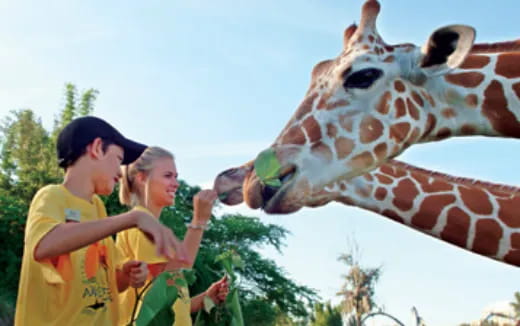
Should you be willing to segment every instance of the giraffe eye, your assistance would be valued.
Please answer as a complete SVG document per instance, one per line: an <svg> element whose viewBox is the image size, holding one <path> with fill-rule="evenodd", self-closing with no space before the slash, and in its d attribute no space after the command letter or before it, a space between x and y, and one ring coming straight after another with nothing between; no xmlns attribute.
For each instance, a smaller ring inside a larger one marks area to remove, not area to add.
<svg viewBox="0 0 520 326"><path fill-rule="evenodd" d="M382 70L374 68L367 68L354 72L347 76L345 80L343 85L345 89L352 88L357 88L364 89L368 88L379 78L383 75Z"/></svg>

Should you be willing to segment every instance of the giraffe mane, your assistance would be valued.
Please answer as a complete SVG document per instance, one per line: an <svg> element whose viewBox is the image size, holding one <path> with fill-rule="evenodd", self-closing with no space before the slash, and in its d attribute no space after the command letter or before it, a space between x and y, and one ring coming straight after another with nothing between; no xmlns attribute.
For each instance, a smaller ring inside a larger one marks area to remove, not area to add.
<svg viewBox="0 0 520 326"><path fill-rule="evenodd" d="M478 186L484 188L488 190L502 192L512 195L520 193L520 187L513 186L485 181L464 177L457 177L447 174L441 172L433 171L427 169L421 168L396 160L392 160L392 165L400 166L411 172L415 172L427 175L436 178L440 178L450 182L461 184L469 186Z"/></svg>
<svg viewBox="0 0 520 326"><path fill-rule="evenodd" d="M520 39L516 40L510 41L491 43L486 43L474 44L471 50L471 54L486 53L509 52L515 52L520 51Z"/></svg>

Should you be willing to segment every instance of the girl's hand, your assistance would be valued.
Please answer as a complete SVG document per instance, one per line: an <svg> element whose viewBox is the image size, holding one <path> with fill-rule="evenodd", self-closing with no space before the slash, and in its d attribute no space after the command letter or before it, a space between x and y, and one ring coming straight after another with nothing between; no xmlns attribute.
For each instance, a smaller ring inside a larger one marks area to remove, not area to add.
<svg viewBox="0 0 520 326"><path fill-rule="evenodd" d="M215 201L217 197L216 191L212 190L203 190L196 194L193 199L194 213L193 221L192 222L196 224L207 223L207 222L211 216L211 212Z"/></svg>
<svg viewBox="0 0 520 326"><path fill-rule="evenodd" d="M229 292L229 285L227 281L227 276L224 276L222 279L212 284L206 291L206 295L211 299L212 299L215 304L219 304L225 301L227 296Z"/></svg>
<svg viewBox="0 0 520 326"><path fill-rule="evenodd" d="M146 263L141 261L136 261L132 260L127 262L123 265L122 272L128 277L129 281L129 286L134 288L138 288L143 287L145 283L148 276L148 267Z"/></svg>

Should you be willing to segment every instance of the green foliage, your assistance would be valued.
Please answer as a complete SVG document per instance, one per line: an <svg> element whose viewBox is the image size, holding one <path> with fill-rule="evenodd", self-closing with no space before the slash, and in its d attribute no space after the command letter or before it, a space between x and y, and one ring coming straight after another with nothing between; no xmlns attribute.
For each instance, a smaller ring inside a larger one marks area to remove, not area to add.
<svg viewBox="0 0 520 326"><path fill-rule="evenodd" d="M333 307L330 302L325 303L319 303L315 304L312 319L312 321L309 326L342 326L341 306Z"/></svg>
<svg viewBox="0 0 520 326"><path fill-rule="evenodd" d="M4 270L3 276L0 280L0 292L6 304L14 307L16 299L23 246L25 224L29 205L37 190L47 184L61 182L63 175L62 171L58 168L56 154L56 137L62 126L75 117L92 112L95 98L97 91L91 89L82 94L82 98L86 98L86 102L77 107L74 102L67 102L61 113L60 119L55 121L54 129L49 132L44 128L40 119L29 108L10 112L0 123L0 245L3 253L0 257L0 265ZM69 93L76 88L68 84L65 91L66 97L70 98Z"/></svg>
<svg viewBox="0 0 520 326"><path fill-rule="evenodd" d="M520 319L520 292L515 292L514 295L514 302L510 303L513 308L515 313L515 317Z"/></svg>

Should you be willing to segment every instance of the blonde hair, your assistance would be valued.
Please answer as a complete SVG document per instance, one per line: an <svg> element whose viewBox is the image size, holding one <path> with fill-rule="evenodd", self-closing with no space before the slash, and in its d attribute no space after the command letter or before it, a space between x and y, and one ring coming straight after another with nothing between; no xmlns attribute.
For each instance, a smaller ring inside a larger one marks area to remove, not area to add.
<svg viewBox="0 0 520 326"><path fill-rule="evenodd" d="M160 147L148 147L141 155L141 156L132 163L121 168L122 174L119 192L119 199L122 204L132 207L139 205L147 206L149 198L148 199L149 187L149 179L147 178L144 189L144 193L140 193L140 189L136 186L135 179L136 175L140 172L145 174L147 176L153 168L154 163L159 159L167 158L174 159L174 157L172 153Z"/></svg>

